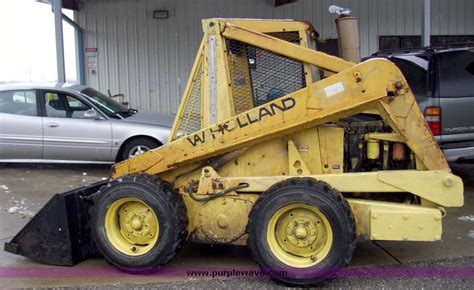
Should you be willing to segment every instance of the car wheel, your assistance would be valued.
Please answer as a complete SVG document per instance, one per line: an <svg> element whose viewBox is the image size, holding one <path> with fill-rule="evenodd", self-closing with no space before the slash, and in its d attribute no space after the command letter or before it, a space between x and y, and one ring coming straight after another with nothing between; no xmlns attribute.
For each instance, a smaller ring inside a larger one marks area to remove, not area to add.
<svg viewBox="0 0 474 290"><path fill-rule="evenodd" d="M157 141L150 138L139 137L131 140L126 143L121 152L120 156L119 161L122 161L137 156L157 147L158 147L162 144L161 143Z"/></svg>

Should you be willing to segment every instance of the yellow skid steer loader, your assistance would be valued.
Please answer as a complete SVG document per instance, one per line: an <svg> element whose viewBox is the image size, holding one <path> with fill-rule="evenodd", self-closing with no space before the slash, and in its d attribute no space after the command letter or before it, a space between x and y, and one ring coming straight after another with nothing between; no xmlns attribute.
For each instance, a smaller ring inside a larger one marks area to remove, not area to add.
<svg viewBox="0 0 474 290"><path fill-rule="evenodd" d="M97 253L119 268L132 272L151 271L170 262L186 240L215 244L249 245L254 257L264 271L272 273L274 279L290 284L303 286L316 285L331 278L351 261L357 239L404 241L436 241L441 239L444 208L463 206L463 184L460 178L452 174L417 105L414 96L401 72L389 60L373 59L357 64L313 50L317 33L309 23L283 20L208 19L202 22L204 34L167 144L113 166L109 180L57 195L5 246L6 250L47 264L72 265Z"/></svg>

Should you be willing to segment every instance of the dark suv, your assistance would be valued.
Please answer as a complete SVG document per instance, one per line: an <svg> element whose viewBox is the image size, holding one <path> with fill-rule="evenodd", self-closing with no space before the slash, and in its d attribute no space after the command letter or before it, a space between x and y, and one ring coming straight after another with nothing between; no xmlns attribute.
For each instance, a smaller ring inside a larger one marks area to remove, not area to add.
<svg viewBox="0 0 474 290"><path fill-rule="evenodd" d="M458 44L447 46L405 50L378 52L374 54L369 58L380 57L385 58L397 65L404 75L412 90L432 132L444 153L447 161L468 162L474 161L474 43Z"/></svg>

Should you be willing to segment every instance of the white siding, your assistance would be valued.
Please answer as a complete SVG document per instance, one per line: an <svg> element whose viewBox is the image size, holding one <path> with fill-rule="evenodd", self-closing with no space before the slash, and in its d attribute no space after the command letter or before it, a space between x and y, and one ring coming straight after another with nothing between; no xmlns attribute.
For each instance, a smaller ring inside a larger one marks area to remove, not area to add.
<svg viewBox="0 0 474 290"><path fill-rule="evenodd" d="M201 18L220 17L274 18L287 18L310 21L323 38L337 38L334 17L327 12L328 7L333 4L351 8L354 16L359 18L362 57L378 50L378 35L419 35L421 31L421 0L300 0L295 3L274 8L271 0L105 0L82 0L81 11L76 14L76 18L85 31L85 47L97 47L97 74L93 75L87 72L87 83L106 93L108 88L113 93L125 93L133 107L147 111L176 112L197 49L202 35ZM451 35L474 34L474 0L432 0L432 34ZM152 18L152 12L159 9L169 10L170 19L158 20Z"/></svg>

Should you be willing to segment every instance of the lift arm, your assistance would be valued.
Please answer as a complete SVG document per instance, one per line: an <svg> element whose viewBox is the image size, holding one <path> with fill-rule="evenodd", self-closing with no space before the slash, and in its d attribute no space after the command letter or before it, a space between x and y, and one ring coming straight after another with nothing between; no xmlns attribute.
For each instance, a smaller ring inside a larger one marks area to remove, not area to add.
<svg viewBox="0 0 474 290"><path fill-rule="evenodd" d="M296 61L309 64L331 72L337 73L345 69L352 67L354 63L342 59L331 55L298 45L285 41L269 35L243 28L236 25L223 22L225 23L221 23L221 33L224 37L240 41L287 57Z"/></svg>
<svg viewBox="0 0 474 290"><path fill-rule="evenodd" d="M375 59L353 66L333 76L313 84L308 87L228 119L222 122L196 132L129 160L117 164L113 167L112 178L116 178L127 174L141 172L153 175L161 173L189 163L207 159L230 151L249 146L299 130L327 123L371 109L377 109L385 120L389 122L414 153L420 163L428 170L449 170L447 163L430 132L416 103L413 95L409 89L403 76L396 66L385 60Z"/></svg>

